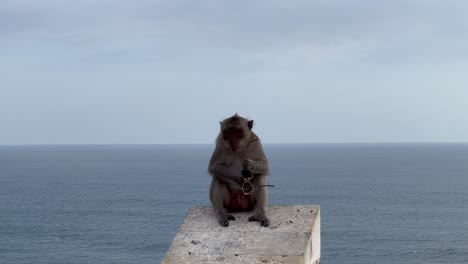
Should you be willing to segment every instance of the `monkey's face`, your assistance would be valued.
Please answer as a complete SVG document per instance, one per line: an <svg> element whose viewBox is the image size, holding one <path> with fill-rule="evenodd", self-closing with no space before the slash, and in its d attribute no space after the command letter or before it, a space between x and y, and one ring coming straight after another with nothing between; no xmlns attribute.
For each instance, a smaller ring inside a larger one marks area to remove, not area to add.
<svg viewBox="0 0 468 264"><path fill-rule="evenodd" d="M241 116L240 118L237 114L221 122L221 130L223 142L225 147L229 150L233 152L239 151L241 149L246 145L246 141L250 138L250 132L252 128L253 124L253 120L249 121Z"/></svg>
<svg viewBox="0 0 468 264"><path fill-rule="evenodd" d="M230 128L225 129L222 131L223 135L223 140L225 144L226 147L232 151L235 152L241 148L242 148L245 142L245 136L244 129L240 128L232 127Z"/></svg>

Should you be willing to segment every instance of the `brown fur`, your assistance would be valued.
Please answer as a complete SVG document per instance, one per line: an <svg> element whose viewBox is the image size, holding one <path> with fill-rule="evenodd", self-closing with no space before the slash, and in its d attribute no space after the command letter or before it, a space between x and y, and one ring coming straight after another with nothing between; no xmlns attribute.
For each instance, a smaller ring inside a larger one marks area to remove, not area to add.
<svg viewBox="0 0 468 264"><path fill-rule="evenodd" d="M229 226L228 220L234 220L233 216L228 214L229 211L249 211L254 210L254 214L249 219L249 221L259 221L262 226L269 226L269 221L265 214L265 208L267 204L268 194L267 189L260 186L267 184L267 176L269 172L269 167L267 159L258 136L252 131L253 121L249 121L237 114L222 121L219 135L216 140L216 146L210 160L208 170L212 177L212 181L210 191L210 198L219 222L223 226ZM251 181L256 191L251 195L244 195L241 188L243 181L241 170L246 170L256 175Z"/></svg>

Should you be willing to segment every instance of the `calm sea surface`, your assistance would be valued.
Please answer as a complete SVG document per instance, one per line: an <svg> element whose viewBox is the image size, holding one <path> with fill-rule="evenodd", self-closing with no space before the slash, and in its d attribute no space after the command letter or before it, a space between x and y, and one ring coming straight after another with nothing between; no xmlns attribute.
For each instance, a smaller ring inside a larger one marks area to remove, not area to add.
<svg viewBox="0 0 468 264"><path fill-rule="evenodd" d="M210 179L206 169L213 145L92 145L88 146L0 146L0 263L160 263L189 208L194 205L209 205L208 194ZM271 164L270 183L276 186L270 190L270 204L317 204L321 206L322 234L322 263L406 263L468 263L468 144L312 144L308 145L266 145L265 150Z"/></svg>

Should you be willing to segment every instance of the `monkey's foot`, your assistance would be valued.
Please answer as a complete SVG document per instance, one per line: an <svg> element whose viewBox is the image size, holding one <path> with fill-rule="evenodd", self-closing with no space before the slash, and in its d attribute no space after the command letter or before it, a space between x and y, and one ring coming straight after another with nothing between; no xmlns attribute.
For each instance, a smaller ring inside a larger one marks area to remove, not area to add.
<svg viewBox="0 0 468 264"><path fill-rule="evenodd" d="M248 221L256 221L260 222L260 225L266 227L268 227L270 224L270 222L268 218L264 215L254 215L250 217L249 216Z"/></svg>
<svg viewBox="0 0 468 264"><path fill-rule="evenodd" d="M235 220L235 217L232 215L224 215L226 216L219 217L219 220L218 221L221 226L225 227L229 226L229 220Z"/></svg>

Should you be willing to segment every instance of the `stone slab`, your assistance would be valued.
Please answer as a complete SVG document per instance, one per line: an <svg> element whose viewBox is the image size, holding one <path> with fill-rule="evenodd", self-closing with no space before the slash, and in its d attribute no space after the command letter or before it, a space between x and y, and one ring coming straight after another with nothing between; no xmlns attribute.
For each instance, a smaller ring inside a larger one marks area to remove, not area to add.
<svg viewBox="0 0 468 264"><path fill-rule="evenodd" d="M270 220L270 227L261 227L258 222L248 222L249 213L233 213L237 220L230 222L230 227L222 227L217 223L212 207L195 206L190 209L162 263L166 264L179 263L289 263L305 264L319 263L320 259L320 207L312 205L289 205L285 206L271 206L267 208L267 215Z"/></svg>

